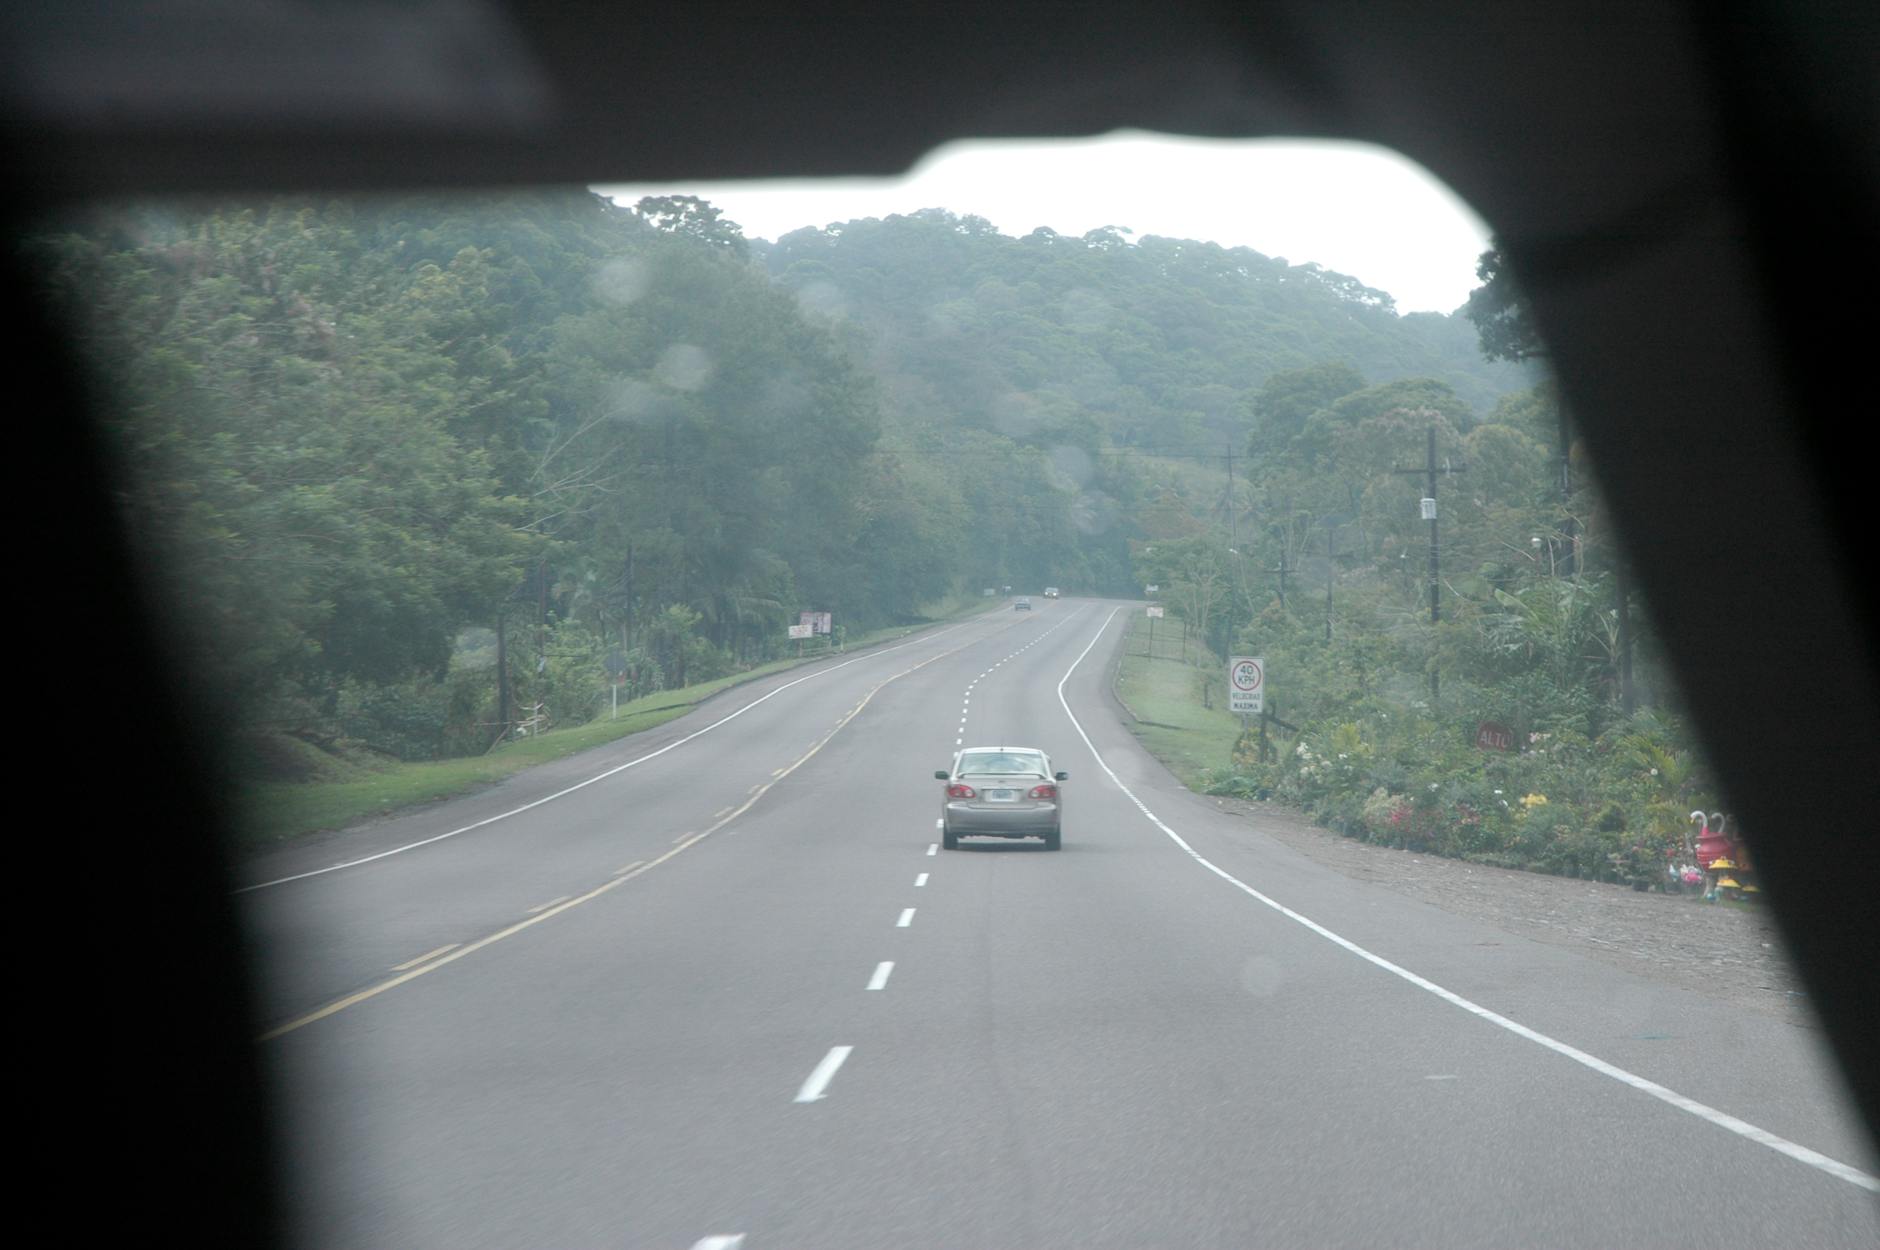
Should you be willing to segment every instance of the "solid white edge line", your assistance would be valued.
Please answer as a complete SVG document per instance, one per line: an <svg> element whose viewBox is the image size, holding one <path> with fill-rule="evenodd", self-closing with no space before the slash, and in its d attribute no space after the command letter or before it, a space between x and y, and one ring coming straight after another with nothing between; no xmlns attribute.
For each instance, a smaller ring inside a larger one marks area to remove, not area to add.
<svg viewBox="0 0 1880 1250"><path fill-rule="evenodd" d="M746 1234L736 1234L707 1236L694 1243L692 1250L741 1250Z"/></svg>
<svg viewBox="0 0 1880 1250"><path fill-rule="evenodd" d="M852 1052L853 1046L842 1045L833 1047L819 1063L802 1085L793 1101L797 1103L810 1103L824 1099L827 1085Z"/></svg>
<svg viewBox="0 0 1880 1250"><path fill-rule="evenodd" d="M1106 763L1069 706L1064 694L1065 684L1094 647L1121 609L1114 609L1057 684L1057 695L1061 706L1098 766L1149 820L1199 865L1273 910L1366 961L1486 1021L1677 1108L1827 1174L1873 1192L1880 1193L1879 1178L1688 1097L1487 1009L1374 953L1260 892L1208 860L1151 812Z"/></svg>
<svg viewBox="0 0 1880 1250"><path fill-rule="evenodd" d="M915 913L915 908L910 907L903 909L896 923L896 927L910 927L912 919Z"/></svg>
<svg viewBox="0 0 1880 1250"><path fill-rule="evenodd" d="M611 768L566 788L520 806L449 831L371 855L313 870L237 888L233 893L240 894L281 885L359 866L435 843L503 820L560 798L662 755L714 730L789 689L854 664L940 637L976 622L966 621L920 638L866 654L806 675L783 685L720 719L657 750Z"/></svg>
<svg viewBox="0 0 1880 1250"><path fill-rule="evenodd" d="M870 991L878 991L884 988L894 967L894 961L881 961L876 967L866 987Z"/></svg>

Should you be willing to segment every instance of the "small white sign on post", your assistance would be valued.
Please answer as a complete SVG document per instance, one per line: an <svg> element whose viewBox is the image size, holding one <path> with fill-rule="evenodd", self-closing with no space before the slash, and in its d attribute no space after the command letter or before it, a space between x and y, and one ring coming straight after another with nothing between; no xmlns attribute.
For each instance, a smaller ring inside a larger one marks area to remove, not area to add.
<svg viewBox="0 0 1880 1250"><path fill-rule="evenodd" d="M1259 715L1263 710L1264 682L1264 660L1260 657L1233 657L1229 662L1228 680L1230 696L1230 712Z"/></svg>
<svg viewBox="0 0 1880 1250"><path fill-rule="evenodd" d="M1159 584L1146 584L1145 588L1146 594L1153 595L1159 593Z"/></svg>
<svg viewBox="0 0 1880 1250"><path fill-rule="evenodd" d="M1163 605L1155 604L1147 606L1146 613L1149 618L1164 618L1165 612Z"/></svg>

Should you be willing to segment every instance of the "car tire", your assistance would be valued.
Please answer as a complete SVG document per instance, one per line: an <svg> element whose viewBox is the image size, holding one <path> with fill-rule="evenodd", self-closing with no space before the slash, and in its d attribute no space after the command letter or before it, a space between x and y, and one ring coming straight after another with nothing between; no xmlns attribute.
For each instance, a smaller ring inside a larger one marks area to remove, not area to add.
<svg viewBox="0 0 1880 1250"><path fill-rule="evenodd" d="M1050 832L1043 836L1046 851L1059 851L1061 847L1061 829Z"/></svg>
<svg viewBox="0 0 1880 1250"><path fill-rule="evenodd" d="M950 829L943 828L942 844L944 849L955 850L959 848L959 836Z"/></svg>

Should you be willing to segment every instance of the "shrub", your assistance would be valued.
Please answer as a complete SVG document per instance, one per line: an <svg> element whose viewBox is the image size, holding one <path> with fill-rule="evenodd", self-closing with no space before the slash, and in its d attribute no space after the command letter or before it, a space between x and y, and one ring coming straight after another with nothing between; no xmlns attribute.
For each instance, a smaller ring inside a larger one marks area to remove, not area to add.
<svg viewBox="0 0 1880 1250"><path fill-rule="evenodd" d="M447 684L431 677L415 677L399 683L382 685L349 679L342 684L337 696L337 718L341 733L375 751L403 760L435 760L444 749L445 731L450 719L450 693Z"/></svg>

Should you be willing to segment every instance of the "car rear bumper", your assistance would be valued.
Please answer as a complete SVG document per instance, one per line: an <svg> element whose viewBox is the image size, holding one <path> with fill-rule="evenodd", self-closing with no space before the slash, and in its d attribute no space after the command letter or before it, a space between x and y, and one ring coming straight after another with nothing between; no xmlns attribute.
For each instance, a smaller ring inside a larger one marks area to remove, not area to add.
<svg viewBox="0 0 1880 1250"><path fill-rule="evenodd" d="M1060 824L1060 807L1055 804L1041 804L1034 806L1009 809L959 803L948 803L944 815L946 832L963 836L1040 837L1058 831Z"/></svg>

